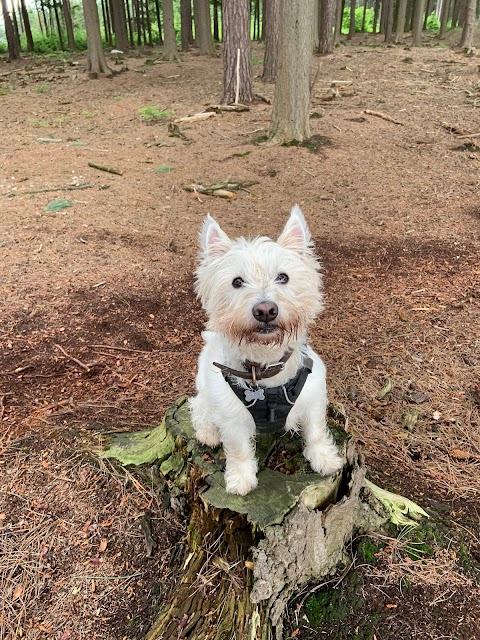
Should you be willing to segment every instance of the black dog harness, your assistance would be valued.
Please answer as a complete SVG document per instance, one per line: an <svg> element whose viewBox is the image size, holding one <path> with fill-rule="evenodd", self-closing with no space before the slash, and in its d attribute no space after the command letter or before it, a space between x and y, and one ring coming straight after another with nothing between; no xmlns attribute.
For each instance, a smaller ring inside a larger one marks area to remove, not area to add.
<svg viewBox="0 0 480 640"><path fill-rule="evenodd" d="M243 373L238 377L247 378L244 372L237 372L223 365L212 363L221 369L224 378L232 390L250 412L255 422L257 433L262 434L274 433L283 429L290 411L298 398L313 367L313 362L311 358L307 357L295 376L284 385L270 388L262 387L255 384L257 379L273 376L269 375L262 375L260 371L256 376L254 366L253 371L253 377L248 373L248 379L252 380L253 384L248 384L246 388L238 386L233 377L238 373ZM291 352L283 361L283 365L290 356Z"/></svg>

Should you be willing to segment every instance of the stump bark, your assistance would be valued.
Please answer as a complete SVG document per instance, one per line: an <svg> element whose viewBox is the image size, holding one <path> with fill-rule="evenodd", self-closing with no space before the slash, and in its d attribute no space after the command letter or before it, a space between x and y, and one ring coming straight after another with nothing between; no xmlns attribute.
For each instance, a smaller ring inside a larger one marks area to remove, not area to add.
<svg viewBox="0 0 480 640"><path fill-rule="evenodd" d="M353 440L345 428L346 418L338 408L330 407L329 424L344 458L343 472L326 477L313 473L301 454L302 444L298 436L257 436L257 455L259 462L258 487L245 497L226 494L223 475L224 457L221 449L213 451L195 440L186 399L179 399L167 412L160 426L148 432L120 434L102 455L119 459L124 464L157 463L161 472L170 482L172 499L186 499L190 510L190 517L178 579L171 589L169 604L159 613L145 640L281 640L283 636L283 618L289 601L301 587L335 572L339 564L348 560L346 547L355 534L379 529L391 517L391 513L366 485L364 460L356 451ZM407 514L412 504L406 499L403 512Z"/></svg>

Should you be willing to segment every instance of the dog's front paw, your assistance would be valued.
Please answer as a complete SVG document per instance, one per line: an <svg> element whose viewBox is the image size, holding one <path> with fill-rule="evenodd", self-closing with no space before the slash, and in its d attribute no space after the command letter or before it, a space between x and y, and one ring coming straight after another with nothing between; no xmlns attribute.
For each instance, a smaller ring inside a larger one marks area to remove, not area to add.
<svg viewBox="0 0 480 640"><path fill-rule="evenodd" d="M322 475L330 475L342 469L343 465L343 460L339 454L336 446L332 444L326 444L314 443L308 445L304 451L304 457L308 460L313 471Z"/></svg>
<svg viewBox="0 0 480 640"><path fill-rule="evenodd" d="M200 426L195 426L195 435L198 441L203 444L212 448L218 447L221 442L218 430L212 426Z"/></svg>
<svg viewBox="0 0 480 640"><path fill-rule="evenodd" d="M243 463L232 465L227 463L227 467L225 473L225 483L227 493L235 494L243 496L249 494L258 484L256 473L257 469L257 465L256 461L248 461Z"/></svg>

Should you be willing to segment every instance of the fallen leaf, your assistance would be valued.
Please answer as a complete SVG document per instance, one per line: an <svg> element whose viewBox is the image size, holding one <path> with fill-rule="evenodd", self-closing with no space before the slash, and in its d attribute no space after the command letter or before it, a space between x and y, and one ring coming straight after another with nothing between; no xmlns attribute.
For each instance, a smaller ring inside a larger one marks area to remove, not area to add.
<svg viewBox="0 0 480 640"><path fill-rule="evenodd" d="M465 451L458 449L453 449L449 451L451 458L458 460L468 460L473 458L477 457Z"/></svg>
<svg viewBox="0 0 480 640"><path fill-rule="evenodd" d="M19 585L18 584L14 591L12 596L12 600L14 601L21 597L24 591L23 586Z"/></svg>
<svg viewBox="0 0 480 640"><path fill-rule="evenodd" d="M71 631L68 629L66 629L63 633L61 637L60 636L60 640L67 640L71 635Z"/></svg>
<svg viewBox="0 0 480 640"><path fill-rule="evenodd" d="M94 580L92 578L90 586L90 590L93 594L94 593L96 589L96 585Z"/></svg>
<svg viewBox="0 0 480 640"><path fill-rule="evenodd" d="M103 538L100 543L98 550L99 552L103 552L106 550L107 546L107 539Z"/></svg>
<svg viewBox="0 0 480 640"><path fill-rule="evenodd" d="M253 570L254 568L254 563L251 561L245 561L245 568Z"/></svg>
<svg viewBox="0 0 480 640"><path fill-rule="evenodd" d="M442 415L438 410L432 414L432 418L435 420L440 420Z"/></svg>
<svg viewBox="0 0 480 640"><path fill-rule="evenodd" d="M381 389L377 395L377 400L382 400L386 395L392 391L393 385L392 381L390 379L386 379L384 387Z"/></svg>

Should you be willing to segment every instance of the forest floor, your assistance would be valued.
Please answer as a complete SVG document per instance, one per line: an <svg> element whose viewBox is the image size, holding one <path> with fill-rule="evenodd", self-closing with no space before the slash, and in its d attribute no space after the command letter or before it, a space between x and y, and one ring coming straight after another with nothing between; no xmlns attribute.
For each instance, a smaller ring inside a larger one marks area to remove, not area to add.
<svg viewBox="0 0 480 640"><path fill-rule="evenodd" d="M14 64L0 63L0 230L0 638L111 639L142 637L176 576L172 555L180 548L185 523L139 476L99 460L92 451L106 433L155 426L171 401L192 391L204 317L192 291L198 232L205 214L210 211L231 235L278 235L295 201L303 208L325 271L326 311L311 330L311 342L327 364L330 401L342 404L374 482L414 499L430 513L432 519L416 533L385 540L375 537L354 541L352 567L322 590L302 594L290 613L290 638L479 639L480 599L480 136L480 102L479 57L467 57L429 37L423 48L385 47L378 38L359 36L327 57L314 57L312 76L320 69L313 89L311 126L317 148L271 147L260 141L268 130L272 106L261 99L243 113L222 113L205 121L178 125L186 138L169 137L168 124L218 102L222 86L222 61L187 53L178 64L161 62L158 51L134 52L123 61L110 61L118 75L93 81L86 76L84 56L30 58ZM185 191L185 184L210 184L227 179L257 181L232 201ZM254 47L255 91L270 100L275 87L260 82L262 48ZM149 516L157 550L147 559L141 524ZM154 121L145 121L139 109L154 106L168 113ZM71 207L48 211L47 205L62 197ZM348 81L337 97L331 98L331 82ZM88 166L96 162L119 170L115 175ZM365 109L390 115L397 123L366 113ZM389 380L392 388L381 400L376 396Z"/></svg>

